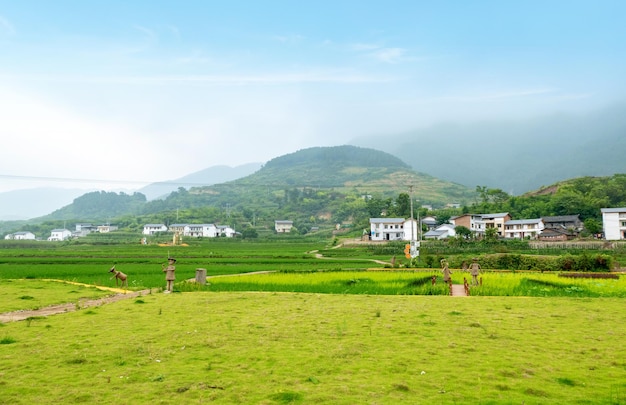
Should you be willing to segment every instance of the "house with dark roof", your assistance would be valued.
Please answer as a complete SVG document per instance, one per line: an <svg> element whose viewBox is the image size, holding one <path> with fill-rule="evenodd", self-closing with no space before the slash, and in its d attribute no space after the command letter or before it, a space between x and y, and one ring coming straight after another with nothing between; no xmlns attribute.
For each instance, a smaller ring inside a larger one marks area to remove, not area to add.
<svg viewBox="0 0 626 405"><path fill-rule="evenodd" d="M552 216L542 217L544 224L546 229L558 229L562 231L568 231L571 233L578 234L583 230L584 226L583 222L580 220L579 215L564 215L562 216Z"/></svg>
<svg viewBox="0 0 626 405"><path fill-rule="evenodd" d="M560 241L558 242L574 239L576 236L570 232L565 230L562 230L558 228L545 228L538 237L538 240L545 241Z"/></svg>

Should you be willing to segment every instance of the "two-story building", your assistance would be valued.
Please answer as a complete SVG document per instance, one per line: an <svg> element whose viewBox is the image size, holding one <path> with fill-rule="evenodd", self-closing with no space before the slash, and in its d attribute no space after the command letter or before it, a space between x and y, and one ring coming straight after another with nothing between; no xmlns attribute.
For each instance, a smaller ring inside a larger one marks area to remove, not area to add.
<svg viewBox="0 0 626 405"><path fill-rule="evenodd" d="M278 233L289 233L291 230L293 226L293 221L287 220L275 220L275 231Z"/></svg>
<svg viewBox="0 0 626 405"><path fill-rule="evenodd" d="M164 232L168 231L168 227L166 225L162 224L145 224L143 228L142 234L147 235L153 235L160 232Z"/></svg>
<svg viewBox="0 0 626 405"><path fill-rule="evenodd" d="M533 239L537 239L544 229L544 224L541 218L531 219L509 220L504 223L504 237L507 238L523 239L528 238Z"/></svg>
<svg viewBox="0 0 626 405"><path fill-rule="evenodd" d="M603 208L601 209L603 225L604 238L607 240L622 240L626 239L626 206L621 208Z"/></svg>
<svg viewBox="0 0 626 405"><path fill-rule="evenodd" d="M370 218L370 240L375 241L412 240L418 240L417 221L414 219L394 218Z"/></svg>
<svg viewBox="0 0 626 405"><path fill-rule="evenodd" d="M46 240L51 241L63 241L68 239L72 236L72 232L70 230L66 229L52 229L50 237Z"/></svg>
<svg viewBox="0 0 626 405"><path fill-rule="evenodd" d="M236 235L236 231L232 228L230 226L222 225L218 225L217 228L217 234L221 236L229 237L230 238L235 236Z"/></svg>
<svg viewBox="0 0 626 405"><path fill-rule="evenodd" d="M219 235L217 226L213 224L187 224L184 229L183 235L193 237L206 237L213 238Z"/></svg>

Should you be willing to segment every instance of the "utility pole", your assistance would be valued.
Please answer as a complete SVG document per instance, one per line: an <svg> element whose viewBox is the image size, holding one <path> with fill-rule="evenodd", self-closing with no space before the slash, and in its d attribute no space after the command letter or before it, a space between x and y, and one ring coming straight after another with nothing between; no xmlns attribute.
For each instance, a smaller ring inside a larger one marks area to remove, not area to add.
<svg viewBox="0 0 626 405"><path fill-rule="evenodd" d="M414 228L413 204L413 187L411 184L409 187L410 204L411 216L411 237L409 253L412 260L417 256L419 260L419 253L420 243L416 239L415 233L418 232L419 222L419 219L416 223Z"/></svg>

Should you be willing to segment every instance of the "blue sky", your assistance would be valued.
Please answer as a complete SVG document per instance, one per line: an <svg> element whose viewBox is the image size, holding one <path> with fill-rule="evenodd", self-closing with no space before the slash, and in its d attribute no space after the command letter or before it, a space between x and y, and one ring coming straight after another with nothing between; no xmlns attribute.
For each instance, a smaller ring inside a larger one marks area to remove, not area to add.
<svg viewBox="0 0 626 405"><path fill-rule="evenodd" d="M359 136L394 134L449 121L461 122L508 119L523 120L557 112L582 114L624 100L626 85L626 1L606 1L291 1L10 1L0 0L0 129L4 146L0 166L0 191L39 186L56 179L54 186L117 188L138 188L145 183L177 178L211 166L263 162L305 147L342 145Z"/></svg>

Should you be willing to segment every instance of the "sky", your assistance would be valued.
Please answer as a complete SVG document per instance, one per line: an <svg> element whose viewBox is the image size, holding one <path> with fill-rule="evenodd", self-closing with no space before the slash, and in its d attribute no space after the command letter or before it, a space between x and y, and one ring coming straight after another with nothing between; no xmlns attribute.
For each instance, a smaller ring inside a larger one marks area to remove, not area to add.
<svg viewBox="0 0 626 405"><path fill-rule="evenodd" d="M152 182L171 180L216 165L235 166L269 160L307 147L344 145L361 136L394 134L452 121L457 123L502 119L522 120L556 112L586 113L624 100L626 92L626 1L592 0L510 1L428 0L238 1L0 0L0 191L46 186L103 189L137 189Z"/></svg>

